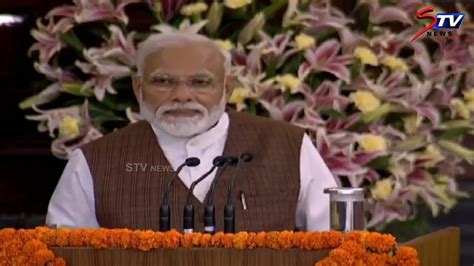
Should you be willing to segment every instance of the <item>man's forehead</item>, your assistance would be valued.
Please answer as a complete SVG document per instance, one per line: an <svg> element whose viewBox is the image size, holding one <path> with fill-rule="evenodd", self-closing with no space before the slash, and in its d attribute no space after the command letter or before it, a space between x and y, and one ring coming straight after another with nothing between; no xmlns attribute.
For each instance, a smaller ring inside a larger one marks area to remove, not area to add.
<svg viewBox="0 0 474 266"><path fill-rule="evenodd" d="M207 71L218 75L223 72L224 62L224 58L220 51L215 47L208 44L195 43L189 44L179 44L163 47L154 52L150 53L145 60L145 72L151 73L157 70L164 71L186 74Z"/></svg>

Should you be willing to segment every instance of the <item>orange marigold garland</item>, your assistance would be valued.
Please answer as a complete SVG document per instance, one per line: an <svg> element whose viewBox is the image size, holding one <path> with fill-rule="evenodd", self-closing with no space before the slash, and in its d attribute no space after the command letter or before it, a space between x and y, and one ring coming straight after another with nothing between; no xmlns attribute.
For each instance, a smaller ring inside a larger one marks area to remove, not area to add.
<svg viewBox="0 0 474 266"><path fill-rule="evenodd" d="M96 229L73 229L67 228L53 229L45 227L40 227L33 229L21 229L17 230L9 228L0 230L0 262L10 265L45 265L62 266L67 264L62 258L57 258L48 247L53 246L67 246L105 248L130 248L145 251L161 248L173 249L180 247L190 248L197 247L209 247L247 249L261 248L284 249L294 248L310 250L332 249L328 257L316 263L317 266L334 265L419 265L416 250L409 247L397 247L395 238L391 235L358 231L343 233L334 231L322 232L294 232L290 231L274 232L241 232L234 234L225 234L221 232L212 235L199 233L183 234L175 230L163 233L149 230L109 229L102 228Z"/></svg>

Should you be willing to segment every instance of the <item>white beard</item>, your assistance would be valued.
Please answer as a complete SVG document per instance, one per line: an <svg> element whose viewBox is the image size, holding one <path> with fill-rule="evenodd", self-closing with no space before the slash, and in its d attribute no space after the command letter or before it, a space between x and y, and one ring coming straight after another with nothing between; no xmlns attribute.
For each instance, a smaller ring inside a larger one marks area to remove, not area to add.
<svg viewBox="0 0 474 266"><path fill-rule="evenodd" d="M190 137L205 132L215 124L216 124L224 112L226 105L226 98L224 93L219 104L214 106L209 110L205 107L197 102L181 103L173 103L160 106L156 112L153 112L141 98L139 101L140 113L144 119L145 119L153 126L171 135L178 137ZM199 114L189 117L175 117L171 118L168 115L165 119L164 113L171 110L178 110L180 109L188 109L197 111Z"/></svg>

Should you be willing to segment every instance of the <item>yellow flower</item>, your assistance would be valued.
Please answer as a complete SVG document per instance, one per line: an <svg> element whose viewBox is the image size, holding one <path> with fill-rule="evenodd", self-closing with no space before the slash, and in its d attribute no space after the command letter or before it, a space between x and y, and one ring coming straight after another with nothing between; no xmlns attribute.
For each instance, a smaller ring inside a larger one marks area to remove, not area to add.
<svg viewBox="0 0 474 266"><path fill-rule="evenodd" d="M474 101L467 101L466 104L467 109L472 112L473 110L474 112Z"/></svg>
<svg viewBox="0 0 474 266"><path fill-rule="evenodd" d="M408 71L408 67L404 61L403 59L392 56L387 56L382 59L382 64L390 68L391 70L396 71L400 71L404 72Z"/></svg>
<svg viewBox="0 0 474 266"><path fill-rule="evenodd" d="M243 87L239 87L234 89L232 94L228 102L232 104L239 104L243 103L245 99L249 97L250 93L251 92L247 89Z"/></svg>
<svg viewBox="0 0 474 266"><path fill-rule="evenodd" d="M353 54L356 58L357 58L364 64L375 66L378 66L379 64L378 58L377 57L373 52L372 50L366 47L360 47L360 46L356 48Z"/></svg>
<svg viewBox="0 0 474 266"><path fill-rule="evenodd" d="M368 152L374 152L383 151L387 150L387 146L388 146L387 142L385 138L381 136L372 134L366 134L362 135L360 140L359 142L363 150L367 151Z"/></svg>
<svg viewBox="0 0 474 266"><path fill-rule="evenodd" d="M79 135L80 129L80 120L76 118L69 116L65 116L62 120L59 125L59 135L62 137L66 137L71 138L75 137Z"/></svg>
<svg viewBox="0 0 474 266"><path fill-rule="evenodd" d="M452 98L450 102L453 107L455 111L458 115L459 116L467 120L468 119L470 118L470 112L468 108L463 101L459 98Z"/></svg>
<svg viewBox="0 0 474 266"><path fill-rule="evenodd" d="M390 196L392 192L393 181L389 179L382 179L384 180L377 181L374 186L371 190L372 197L375 199L383 200L387 200Z"/></svg>
<svg viewBox="0 0 474 266"><path fill-rule="evenodd" d="M303 50L307 48L311 47L315 45L315 41L314 38L308 35L302 33L295 37L295 41L298 49Z"/></svg>
<svg viewBox="0 0 474 266"><path fill-rule="evenodd" d="M278 82L286 88L289 88L292 95L298 92L301 84L301 81L295 76L291 74L284 74L286 75L276 77L276 81Z"/></svg>
<svg viewBox="0 0 474 266"><path fill-rule="evenodd" d="M467 91L463 92L465 101L466 101L466 106L469 111L474 111L474 88L472 88Z"/></svg>
<svg viewBox="0 0 474 266"><path fill-rule="evenodd" d="M229 8L234 9L240 8L252 3L252 0L225 0L224 3L225 6Z"/></svg>
<svg viewBox="0 0 474 266"><path fill-rule="evenodd" d="M437 165L437 164L445 159L438 148L435 145L432 144L428 145L425 151L420 153L417 155L417 159L425 160L429 160L423 164L428 167L433 167Z"/></svg>
<svg viewBox="0 0 474 266"><path fill-rule="evenodd" d="M228 51L234 48L234 47L233 43L228 40L214 40L214 42L222 48Z"/></svg>
<svg viewBox="0 0 474 266"><path fill-rule="evenodd" d="M464 98L466 101L474 101L474 88L472 88L467 91L465 91L463 92Z"/></svg>
<svg viewBox="0 0 474 266"><path fill-rule="evenodd" d="M376 109L381 105L380 101L372 92L364 90L361 90L350 94L350 97L354 102L357 108L363 113L367 113L372 111Z"/></svg>
<svg viewBox="0 0 474 266"><path fill-rule="evenodd" d="M198 2L198 3L189 4L182 7L181 10L181 14L185 16L191 16L197 14L199 14L207 10L208 8L207 4L202 2Z"/></svg>
<svg viewBox="0 0 474 266"><path fill-rule="evenodd" d="M435 184L432 190L437 197L441 200L441 203L445 208L450 209L455 205L457 201L454 197L449 195L449 185L445 183L441 183L441 184Z"/></svg>
<svg viewBox="0 0 474 266"><path fill-rule="evenodd" d="M406 117L403 118L404 126L405 129L407 133L415 133L418 128L421 122L417 115L415 113L414 115L410 115Z"/></svg>

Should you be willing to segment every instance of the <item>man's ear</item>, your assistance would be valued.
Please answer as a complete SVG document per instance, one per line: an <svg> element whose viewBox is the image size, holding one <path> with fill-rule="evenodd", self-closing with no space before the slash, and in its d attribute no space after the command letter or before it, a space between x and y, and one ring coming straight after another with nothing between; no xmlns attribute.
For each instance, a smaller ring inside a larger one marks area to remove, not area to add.
<svg viewBox="0 0 474 266"><path fill-rule="evenodd" d="M237 77L236 77L232 75L228 75L226 78L225 90L226 94L227 101L229 100L230 96L231 96L233 91L237 85Z"/></svg>
<svg viewBox="0 0 474 266"><path fill-rule="evenodd" d="M137 100L138 101L140 100L142 93L142 78L136 74L132 76L132 82L133 90Z"/></svg>

